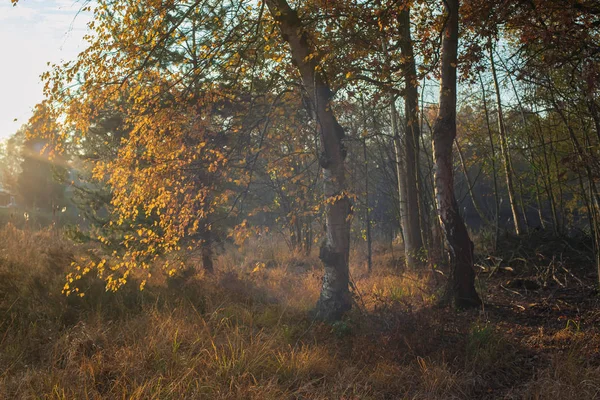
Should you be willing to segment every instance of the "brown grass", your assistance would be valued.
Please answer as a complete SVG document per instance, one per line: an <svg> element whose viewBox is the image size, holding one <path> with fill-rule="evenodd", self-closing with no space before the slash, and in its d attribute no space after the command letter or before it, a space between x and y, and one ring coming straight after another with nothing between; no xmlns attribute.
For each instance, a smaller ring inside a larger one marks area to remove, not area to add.
<svg viewBox="0 0 600 400"><path fill-rule="evenodd" d="M0 398L95 399L106 398L149 399L285 399L404 399L533 398L592 398L600 392L600 372L579 358L582 341L569 336L568 349L547 359L543 367L534 369L521 359L529 354L477 311L459 314L434 307L436 287L429 273L398 271L398 262L383 248L377 252L374 273L367 275L361 253L353 254L352 276L356 287L356 307L343 321L329 326L311 319L309 312L319 295L321 272L317 258L291 254L273 238L260 239L241 250L229 248L217 257L217 274L204 277L201 271L186 281L158 277L141 293L134 282L114 294L104 292L101 281L87 280L85 298L65 297L59 293L75 247L50 231L28 232L6 227L0 230ZM556 340L567 340L557 333Z"/></svg>

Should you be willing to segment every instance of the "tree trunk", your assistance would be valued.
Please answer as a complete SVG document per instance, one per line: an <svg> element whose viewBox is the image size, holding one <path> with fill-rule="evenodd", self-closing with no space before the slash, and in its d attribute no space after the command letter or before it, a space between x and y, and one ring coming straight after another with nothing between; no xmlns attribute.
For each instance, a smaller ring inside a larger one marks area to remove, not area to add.
<svg viewBox="0 0 600 400"><path fill-rule="evenodd" d="M390 91L388 95L390 110L390 116L392 128L395 163L396 167L397 186L398 192L399 218L404 246L405 262L407 268L413 268L417 261L415 257L418 252L417 247L419 240L415 244L415 233L418 233L420 239L420 234L419 229L415 232L414 216L411 219L411 213L416 213L418 218L418 210L410 209L409 206L415 207L416 203L410 203L409 196L410 191L408 186L409 182L407 170L407 154L409 151L406 147L407 145L406 132L404 138L404 147L402 144L402 138L400 134L400 130L396 105L396 98ZM385 38L382 42L382 47L388 66L391 62L387 50Z"/></svg>
<svg viewBox="0 0 600 400"><path fill-rule="evenodd" d="M309 256L311 252L312 248L312 240L313 242L312 233L312 216L307 216L302 229L303 233L302 247L304 255Z"/></svg>
<svg viewBox="0 0 600 400"><path fill-rule="evenodd" d="M498 175L496 165L496 152L491 127L488 108L487 105L487 99L485 90L485 86L479 73L479 78L482 90L482 96L489 142L490 144L492 172L493 176L495 209L494 207L494 251L496 250L498 242L499 226L500 200L498 186Z"/></svg>
<svg viewBox="0 0 600 400"><path fill-rule="evenodd" d="M201 234L202 243L201 250L202 264L204 269L206 273L213 274L214 272L213 260L212 241L212 237L210 227L210 225L205 225Z"/></svg>
<svg viewBox="0 0 600 400"><path fill-rule="evenodd" d="M458 154L464 176L467 184L468 192L475 210L484 225L488 225L490 223L487 217L481 208L473 190L474 184L472 183L468 173L468 169L460 146L457 139L454 140Z"/></svg>
<svg viewBox="0 0 600 400"><path fill-rule="evenodd" d="M332 93L320 71L316 49L311 46L306 32L297 14L285 0L267 0L266 4L273 18L278 24L282 37L290 46L292 59L300 74L304 88L309 96L312 110L319 128L321 153L319 160L323 172L325 204L326 234L320 250L320 258L324 264L325 270L320 297L316 309L317 317L327 320L337 320L352 307L351 296L349 290L349 271L348 267L350 239L350 217L351 204L346 192L345 170L344 166L346 153L342 141L345 135L332 110L330 104Z"/></svg>
<svg viewBox="0 0 600 400"><path fill-rule="evenodd" d="M372 246L371 227L371 223L369 203L369 183L368 164L367 147L366 142L366 138L363 138L363 150L364 162L365 184L365 208L366 230L367 252L367 266L369 275L372 271Z"/></svg>
<svg viewBox="0 0 600 400"><path fill-rule="evenodd" d="M397 111L394 97L390 94L390 108L392 128L393 132L394 152L395 157L398 194L399 214L405 253L405 262L407 267L411 268L415 262L413 258L414 254L414 248L412 238L409 227L410 226L407 196L406 169L405 168L405 152L402 151L402 146L399 132Z"/></svg>
<svg viewBox="0 0 600 400"><path fill-rule="evenodd" d="M441 54L441 72L439 113L434 125L433 134L433 147L435 167L435 190L439 216L447 244L449 248L450 268L450 279L446 294L457 308L462 308L478 306L481 302L474 285L475 276L473 268L473 245L470 239L464 222L459 214L458 205L455 197L454 188L452 153L452 145L456 135L456 107L458 24L459 0L445 0L444 3L448 16L443 35Z"/></svg>
<svg viewBox="0 0 600 400"><path fill-rule="evenodd" d="M506 178L507 188L514 225L516 235L521 235L521 227L517 207L517 203L513 183L513 173L504 122L500 91L494 60L492 45L490 42L489 46L491 70L495 88L496 96L498 120L500 139L501 151Z"/></svg>
<svg viewBox="0 0 600 400"><path fill-rule="evenodd" d="M425 120L424 115L424 95L426 87L426 77L423 77L420 99L421 102L419 119L420 117L419 127L421 134L421 147L423 150L423 155L426 162L425 168L426 174L421 173L421 181L420 200L419 204L423 207L421 217L421 226L424 246L427 250L429 262L432 266L434 264L432 256L436 246L433 241L433 231L439 231L439 222L437 218L431 218L435 208L435 197L433 179L433 157L427 151L427 146L425 142L423 133ZM431 125L427 121L427 126Z"/></svg>
<svg viewBox="0 0 600 400"><path fill-rule="evenodd" d="M526 233L530 232L529 231L530 226L528 218L524 200L523 189L523 183L521 180L517 180L518 184L519 192L519 204L521 209L521 213L523 216L525 234Z"/></svg>
<svg viewBox="0 0 600 400"><path fill-rule="evenodd" d="M362 131L365 135L361 134L362 138L363 157L364 161L363 168L364 166L365 192L365 215L366 231L367 253L367 270L369 274L372 272L372 248L371 225L371 218L369 204L369 172L368 163L367 140L366 134L367 132L367 120L363 96L361 95L361 120ZM377 132L376 126L374 126L374 131Z"/></svg>
<svg viewBox="0 0 600 400"><path fill-rule="evenodd" d="M556 235L560 235L560 226L557 213L556 204L554 197L554 191L552 183L550 164L547 151L545 138L542 125L538 117L536 115L535 121L537 129L537 133L542 148L543 160L542 158L544 170L542 174L542 180L550 206L553 224L553 230ZM536 114L539 114L539 112L536 107Z"/></svg>
<svg viewBox="0 0 600 400"><path fill-rule="evenodd" d="M407 221L408 225L405 229L405 234L409 234L411 247L407 249L407 259L411 268L417 262L423 247L421 220L421 214L424 210L420 201L420 191L422 187L420 180L419 155L420 131L419 122L418 85L410 25L410 8L405 6L398 16L399 26L399 44L403 60L401 67L405 83L404 98L406 125L406 130L404 143L406 183L406 207L408 215Z"/></svg>
<svg viewBox="0 0 600 400"><path fill-rule="evenodd" d="M535 161L535 157L533 149L531 136L528 122L525 114L525 110L516 87L513 79L510 73L508 73L508 77L519 108L523 127L526 131L527 143L529 150L530 165L533 173L533 177L535 185L535 191L538 215L542 229L546 229L545 222L543 216L543 210L540 193L538 172L538 168ZM506 65L499 55L499 60L504 69L508 72ZM527 220L527 214L524 209L523 213L527 227L529 228L529 224Z"/></svg>

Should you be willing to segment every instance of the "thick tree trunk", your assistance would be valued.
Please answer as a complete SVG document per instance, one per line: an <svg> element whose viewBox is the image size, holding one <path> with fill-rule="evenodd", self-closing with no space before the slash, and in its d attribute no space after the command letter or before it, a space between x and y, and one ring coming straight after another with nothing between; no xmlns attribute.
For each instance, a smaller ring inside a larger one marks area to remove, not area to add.
<svg viewBox="0 0 600 400"><path fill-rule="evenodd" d="M506 178L507 189L516 234L520 235L522 230L517 208L517 200L515 194L513 182L513 170L507 140L502 107L500 90L494 61L492 45L489 44L491 70L495 88L496 96L498 120L500 139L501 151Z"/></svg>
<svg viewBox="0 0 600 400"><path fill-rule="evenodd" d="M409 234L411 247L407 249L407 259L411 267L417 262L423 247L421 220L421 214L423 210L419 194L422 187L420 180L419 155L420 132L418 98L419 100L418 85L410 25L410 8L406 7L398 15L399 27L399 43L403 60L401 64L402 73L405 82L404 95L406 126L406 131L404 139L406 198L407 220L408 226L405 227L405 235Z"/></svg>
<svg viewBox="0 0 600 400"><path fill-rule="evenodd" d="M452 301L455 307L461 308L478 306L481 302L474 285L475 276L473 268L473 246L471 242L464 222L459 214L458 205L455 197L454 188L452 153L452 145L456 135L456 107L458 24L459 0L444 0L448 17L443 35L441 55L441 76L439 113L434 125L433 134L433 147L435 167L435 190L439 216L450 254L450 279L447 294Z"/></svg>
<svg viewBox="0 0 600 400"><path fill-rule="evenodd" d="M351 204L346 192L345 165L346 152L342 142L344 131L336 119L330 104L332 94L324 78L320 72L316 50L309 44L308 36L297 14L285 0L267 0L266 4L273 18L278 24L282 37L290 46L292 59L300 74L304 88L310 98L311 107L319 127L321 143L320 163L323 173L325 201L327 205L325 213L326 223L326 235L320 250L320 258L324 264L325 270L320 297L316 309L317 317L328 320L336 320L351 308L352 301L349 289L349 268L348 270L350 233L350 214Z"/></svg>

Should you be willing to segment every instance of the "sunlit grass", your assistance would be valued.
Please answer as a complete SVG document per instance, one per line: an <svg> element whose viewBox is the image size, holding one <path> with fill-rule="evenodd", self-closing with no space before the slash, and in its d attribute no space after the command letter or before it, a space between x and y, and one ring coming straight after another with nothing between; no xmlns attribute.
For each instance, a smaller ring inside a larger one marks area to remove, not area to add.
<svg viewBox="0 0 600 400"><path fill-rule="evenodd" d="M85 298L65 297L59 293L75 248L52 231L26 232L7 227L0 232L0 398L98 399L103 398L161 399L201 398L212 399L270 399L293 398L326 399L382 399L386 398L443 399L484 397L495 390L505 394L511 379L526 372L516 350L493 324L480 320L479 313L448 315L448 311L435 308L435 286L428 271L407 272L396 267L385 251L376 251L374 272L368 276L360 253L353 253L352 276L356 291L354 310L340 323L329 325L313 320L309 312L319 296L321 271L317 257L292 254L278 243L253 243L239 250L229 248L217 257L217 274L207 277L201 272L175 284L158 275L141 293L134 282L116 293L106 293L101 282L89 281ZM532 375L519 392L524 398L552 398L553 393L565 394L566 398L593 398L600 384L600 371L586 366L576 350L549 360L547 368ZM577 342L579 334L570 327L546 340Z"/></svg>

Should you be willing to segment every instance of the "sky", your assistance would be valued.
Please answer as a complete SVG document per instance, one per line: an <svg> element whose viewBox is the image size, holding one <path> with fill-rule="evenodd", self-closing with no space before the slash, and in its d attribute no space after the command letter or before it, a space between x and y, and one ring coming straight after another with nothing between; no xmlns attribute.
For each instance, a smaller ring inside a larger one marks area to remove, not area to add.
<svg viewBox="0 0 600 400"><path fill-rule="evenodd" d="M89 14L77 14L83 3L81 0L20 0L17 6L13 7L8 0L0 0L0 141L4 140L17 131L30 117L34 106L43 99L43 85L38 77L48 69L47 62L56 62L72 60L86 47L82 38L86 31L86 25L89 20Z"/></svg>

